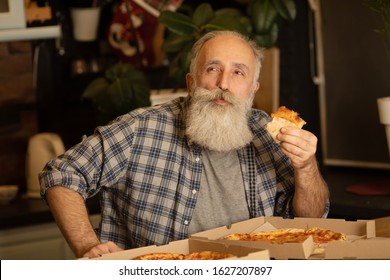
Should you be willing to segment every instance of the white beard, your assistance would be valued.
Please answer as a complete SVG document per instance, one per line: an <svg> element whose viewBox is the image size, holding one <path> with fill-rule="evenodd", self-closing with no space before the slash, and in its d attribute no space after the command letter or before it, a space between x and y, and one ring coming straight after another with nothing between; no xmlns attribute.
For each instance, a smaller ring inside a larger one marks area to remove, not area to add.
<svg viewBox="0 0 390 280"><path fill-rule="evenodd" d="M202 88L196 88L193 94L187 118L187 126L186 133L190 140L205 148L215 151L223 152L241 148L250 143L253 139L253 135L249 128L247 119L248 113L251 109L254 95L246 101L236 97L232 93L216 88L210 91ZM213 102L217 98L221 98L230 103L224 106L218 105Z"/></svg>

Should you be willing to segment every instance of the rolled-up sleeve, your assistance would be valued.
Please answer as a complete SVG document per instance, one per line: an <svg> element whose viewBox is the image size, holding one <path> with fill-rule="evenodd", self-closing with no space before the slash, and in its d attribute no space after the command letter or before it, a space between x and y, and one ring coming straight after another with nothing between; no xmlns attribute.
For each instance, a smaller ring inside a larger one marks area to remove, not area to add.
<svg viewBox="0 0 390 280"><path fill-rule="evenodd" d="M63 186L79 193L84 199L84 200L97 194L102 187L113 185L118 179L125 165L131 144L131 135L128 125L124 122L120 122L113 126L101 127L97 128L94 134L84 139L78 144L68 150L63 154L49 161L39 175L41 197L45 199L46 190L54 186Z"/></svg>

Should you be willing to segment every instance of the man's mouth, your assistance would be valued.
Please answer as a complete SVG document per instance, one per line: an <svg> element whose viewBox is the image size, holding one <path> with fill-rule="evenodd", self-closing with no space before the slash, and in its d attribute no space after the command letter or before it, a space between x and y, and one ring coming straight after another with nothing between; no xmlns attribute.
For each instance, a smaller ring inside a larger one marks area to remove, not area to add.
<svg viewBox="0 0 390 280"><path fill-rule="evenodd" d="M225 106L231 103L222 98L217 98L213 100L215 101L214 102L216 105Z"/></svg>

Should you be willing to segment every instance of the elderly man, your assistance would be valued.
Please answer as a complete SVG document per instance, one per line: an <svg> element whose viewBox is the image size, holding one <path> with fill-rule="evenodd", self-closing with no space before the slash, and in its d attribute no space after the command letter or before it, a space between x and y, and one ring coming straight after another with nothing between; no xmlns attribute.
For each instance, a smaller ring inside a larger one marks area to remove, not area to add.
<svg viewBox="0 0 390 280"><path fill-rule="evenodd" d="M252 109L253 96L259 87L258 78L261 66L262 53L255 43L238 33L229 31L218 31L206 34L193 47L190 71L186 79L189 94L187 98L179 98L165 104L135 110L114 120L111 124L96 129L95 133L67 151L64 155L50 161L40 175L42 197L46 199L60 228L76 256L92 257L119 250L155 244L164 244L174 240L187 238L189 234L259 216L308 217L326 217L329 209L329 195L327 186L319 171L315 155L317 142L316 136L304 129L283 127L277 137L281 144L276 144L264 127L270 120L269 116L260 110ZM85 200L98 193L100 194L102 222L97 234L89 223Z"/></svg>

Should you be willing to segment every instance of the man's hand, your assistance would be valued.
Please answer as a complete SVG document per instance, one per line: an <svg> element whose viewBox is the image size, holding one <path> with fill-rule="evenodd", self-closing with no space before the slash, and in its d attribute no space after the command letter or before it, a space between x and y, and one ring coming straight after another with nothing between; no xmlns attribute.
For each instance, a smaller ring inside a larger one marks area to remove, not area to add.
<svg viewBox="0 0 390 280"><path fill-rule="evenodd" d="M291 127L283 127L277 137L278 140L281 141L280 146L283 153L290 158L292 166L296 169L304 169L310 166L313 162L313 158L315 158L318 140L316 136L310 132L302 129Z"/></svg>
<svg viewBox="0 0 390 280"><path fill-rule="evenodd" d="M109 242L102 243L95 246L89 249L83 256L84 257L92 258L101 256L104 254L112 253L115 252L122 251L123 249L117 246L114 242L108 241Z"/></svg>

